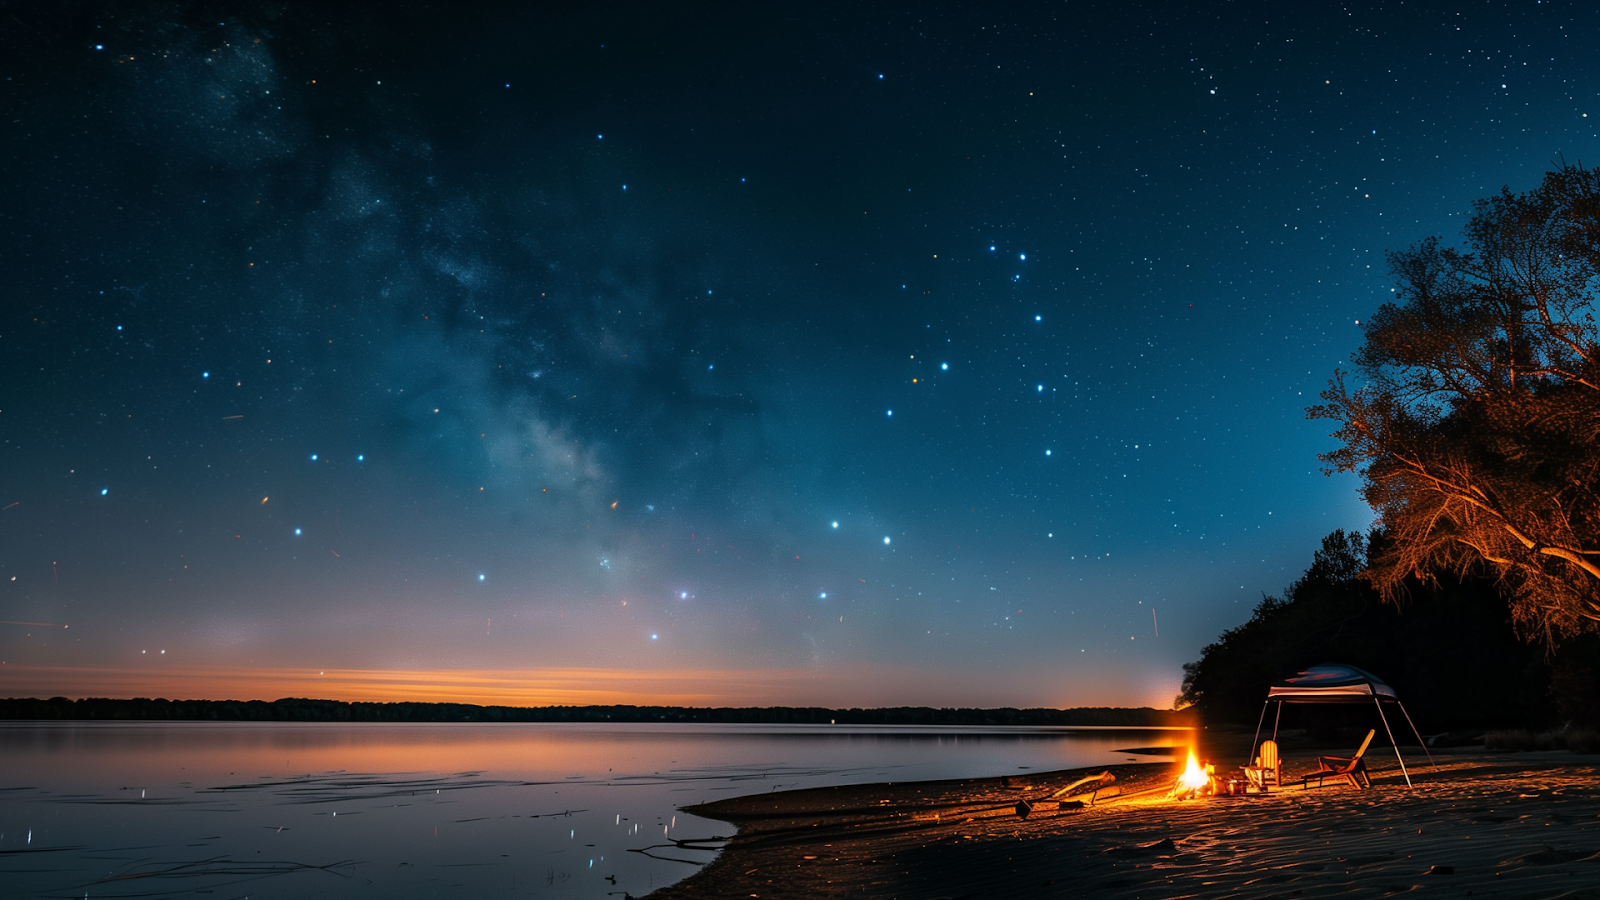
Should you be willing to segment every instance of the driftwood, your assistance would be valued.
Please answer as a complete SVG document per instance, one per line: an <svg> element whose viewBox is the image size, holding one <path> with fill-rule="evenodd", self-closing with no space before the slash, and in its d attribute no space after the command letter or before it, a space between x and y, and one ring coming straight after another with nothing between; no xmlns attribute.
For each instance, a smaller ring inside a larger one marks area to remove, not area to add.
<svg viewBox="0 0 1600 900"><path fill-rule="evenodd" d="M1075 791L1082 793L1089 793L1091 797L1102 789L1116 780L1114 775L1109 771L1103 771L1102 773L1081 778L1056 791L1049 796L1053 799L1070 795Z"/></svg>

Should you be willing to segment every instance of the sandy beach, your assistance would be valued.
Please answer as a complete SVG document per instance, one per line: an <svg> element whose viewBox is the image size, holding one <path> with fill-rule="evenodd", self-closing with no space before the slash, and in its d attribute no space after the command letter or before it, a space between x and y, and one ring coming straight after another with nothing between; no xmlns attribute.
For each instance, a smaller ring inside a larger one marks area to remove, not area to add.
<svg viewBox="0 0 1600 900"><path fill-rule="evenodd" d="M1414 764L1408 789L1393 761L1370 756L1375 784L1366 790L1342 786L1182 801L1136 792L1169 784L1176 770L1171 764L1134 764L1110 768L1122 795L1079 808L1058 809L1046 797L1088 770L968 781L852 786L736 798L696 807L692 812L737 826L737 832L716 862L684 881L650 895L653 900L689 898L992 898L1031 897L1154 898L1219 897L1257 898L1376 897L1414 891L1444 897L1600 898L1600 757L1554 752L1497 755L1469 750L1436 754L1438 770ZM1286 781L1313 767L1311 758L1286 760ZM1025 819L1015 812L1020 799L1040 800Z"/></svg>

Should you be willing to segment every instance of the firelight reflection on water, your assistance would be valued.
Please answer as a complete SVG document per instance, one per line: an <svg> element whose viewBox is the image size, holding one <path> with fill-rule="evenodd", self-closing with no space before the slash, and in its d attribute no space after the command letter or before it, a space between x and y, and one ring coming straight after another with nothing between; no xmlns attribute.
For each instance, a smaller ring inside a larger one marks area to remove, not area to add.
<svg viewBox="0 0 1600 900"><path fill-rule="evenodd" d="M837 784L991 776L1124 762L1116 747L1187 744L1188 732L1180 729L898 728L726 725L410 724L28 723L0 726L0 875L11 897L225 896L230 897L410 897L495 895L574 898L640 895L685 877L710 860L731 826L681 813L685 805L745 794Z"/></svg>

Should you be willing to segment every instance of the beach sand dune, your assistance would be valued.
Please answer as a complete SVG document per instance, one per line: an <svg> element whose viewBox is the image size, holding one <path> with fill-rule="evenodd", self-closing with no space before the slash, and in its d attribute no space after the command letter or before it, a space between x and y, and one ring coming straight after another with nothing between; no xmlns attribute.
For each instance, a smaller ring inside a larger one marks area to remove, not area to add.
<svg viewBox="0 0 1600 900"><path fill-rule="evenodd" d="M1085 808L1058 809L1045 797L1089 771L1071 771L1001 779L851 786L736 798L692 808L695 814L736 824L738 832L717 860L693 877L651 895L652 900L691 898L1052 898L1349 898L1421 893L1442 897L1558 898L1600 900L1600 758L1561 752L1497 756L1463 751L1439 758L1438 770L1411 771L1415 787L1407 789L1397 768L1376 770L1373 788L1288 789L1272 795L1179 801L1137 791L1166 787L1176 771L1170 763L1111 767L1123 795ZM1289 761L1286 780L1310 768L1310 761ZM1018 799L1039 800L1026 819L1017 814Z"/></svg>

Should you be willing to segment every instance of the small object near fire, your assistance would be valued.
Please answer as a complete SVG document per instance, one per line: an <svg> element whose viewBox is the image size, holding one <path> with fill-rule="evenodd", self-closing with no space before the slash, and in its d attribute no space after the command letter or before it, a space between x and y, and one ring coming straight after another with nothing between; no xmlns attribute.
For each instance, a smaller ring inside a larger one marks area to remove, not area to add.
<svg viewBox="0 0 1600 900"><path fill-rule="evenodd" d="M1021 818L1025 818L1033 811L1033 805L1025 799L1018 801L1015 807L1016 814Z"/></svg>

